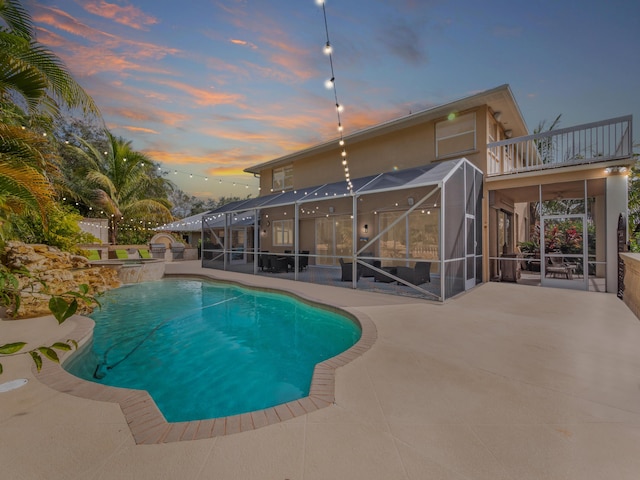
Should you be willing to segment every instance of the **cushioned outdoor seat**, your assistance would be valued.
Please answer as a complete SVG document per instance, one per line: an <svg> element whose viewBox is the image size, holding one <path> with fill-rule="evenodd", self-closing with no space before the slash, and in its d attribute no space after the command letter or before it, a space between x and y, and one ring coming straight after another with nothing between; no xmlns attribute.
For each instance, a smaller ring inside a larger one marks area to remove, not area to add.
<svg viewBox="0 0 640 480"><path fill-rule="evenodd" d="M352 268L353 264L351 262L345 263L340 257L339 262L341 266L341 281L353 281L353 272ZM361 269L359 265L357 267L357 279L359 279L361 275Z"/></svg>
<svg viewBox="0 0 640 480"><path fill-rule="evenodd" d="M122 249L116 249L115 252L116 257L119 259L128 259L129 257L129 256L126 250Z"/></svg>
<svg viewBox="0 0 640 480"><path fill-rule="evenodd" d="M397 271L396 276L414 285L419 285L425 283L430 282L430 272L431 262L417 262L414 268L401 266L397 267Z"/></svg>
<svg viewBox="0 0 640 480"><path fill-rule="evenodd" d="M97 260L101 260L100 252L97 250L88 250L88 252L87 259L91 261Z"/></svg>
<svg viewBox="0 0 640 480"><path fill-rule="evenodd" d="M153 258L147 249L138 249L139 255L140 253L140 258L147 259Z"/></svg>

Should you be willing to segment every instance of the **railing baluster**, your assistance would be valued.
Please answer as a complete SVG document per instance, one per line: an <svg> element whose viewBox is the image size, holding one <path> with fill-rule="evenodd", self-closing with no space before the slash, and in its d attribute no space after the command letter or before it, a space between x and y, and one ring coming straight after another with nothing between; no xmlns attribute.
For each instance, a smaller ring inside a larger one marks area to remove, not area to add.
<svg viewBox="0 0 640 480"><path fill-rule="evenodd" d="M498 175L557 166L565 164L588 163L596 161L606 161L631 155L631 131L632 117L628 116L541 133L513 139L508 139L488 144L489 175Z"/></svg>

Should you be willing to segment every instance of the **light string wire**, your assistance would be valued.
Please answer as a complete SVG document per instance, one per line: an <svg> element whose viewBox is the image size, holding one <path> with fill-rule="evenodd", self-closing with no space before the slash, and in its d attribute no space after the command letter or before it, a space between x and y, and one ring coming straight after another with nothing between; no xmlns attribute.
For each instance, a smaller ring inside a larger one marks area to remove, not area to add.
<svg viewBox="0 0 640 480"><path fill-rule="evenodd" d="M347 188L352 195L353 193L353 186L351 181L344 138L342 120L340 115L343 110L343 106L338 99L334 68L332 51L333 51L332 45L330 41L328 24L325 4L325 0L316 0L316 3L322 7L326 37L326 42L324 48L324 52L329 58L331 77L325 84L328 88L333 89L338 124L339 140L339 144L341 148L342 165L344 169L345 180L347 184Z"/></svg>
<svg viewBox="0 0 640 480"><path fill-rule="evenodd" d="M199 174L184 171L175 169L166 169L156 162L158 165L158 172L163 176L167 176L170 180L170 174L177 175L179 174L188 175L191 179L195 177L203 179L205 181L209 181L211 177ZM246 183L234 181L230 181L222 178L213 178L213 181L222 184L231 184L235 187L236 186L244 186L245 189L254 188L260 189L259 185L254 185Z"/></svg>

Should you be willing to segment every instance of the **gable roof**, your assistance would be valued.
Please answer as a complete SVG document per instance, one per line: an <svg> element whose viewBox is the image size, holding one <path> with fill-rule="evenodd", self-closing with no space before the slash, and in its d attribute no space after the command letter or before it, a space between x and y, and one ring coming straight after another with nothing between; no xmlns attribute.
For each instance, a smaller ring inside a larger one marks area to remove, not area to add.
<svg viewBox="0 0 640 480"><path fill-rule="evenodd" d="M364 141L373 137L399 130L447 116L451 112L463 111L484 105L488 105L495 112L501 112L501 123L508 129L512 129L514 137L528 135L528 129L518 105L508 84L503 85L454 101L372 126L344 136L344 140L349 144ZM333 140L320 144L250 167L243 171L249 173L258 174L263 170L284 165L311 155L330 151L335 149L337 140Z"/></svg>

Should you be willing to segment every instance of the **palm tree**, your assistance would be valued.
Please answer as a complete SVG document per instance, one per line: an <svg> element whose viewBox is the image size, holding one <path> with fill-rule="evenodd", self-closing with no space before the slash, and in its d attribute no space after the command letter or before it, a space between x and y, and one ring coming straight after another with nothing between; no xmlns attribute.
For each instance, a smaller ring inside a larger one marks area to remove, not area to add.
<svg viewBox="0 0 640 480"><path fill-rule="evenodd" d="M9 223L9 217L13 214L19 214L31 210L37 211L45 223L47 217L46 212L53 206L54 190L45 172L55 173L52 170L52 163L47 162L47 140L29 130L16 126L0 122L0 239L4 239Z"/></svg>
<svg viewBox="0 0 640 480"><path fill-rule="evenodd" d="M18 0L0 0L0 223L5 233L9 230L11 215L24 215L34 211L46 226L48 213L54 204L54 188L52 183L59 176L57 155L52 137L53 123L60 115L60 107L78 108L99 118L99 112L92 99L73 79L61 61L35 39L35 30L31 17Z"/></svg>
<svg viewBox="0 0 640 480"><path fill-rule="evenodd" d="M0 19L5 25L0 25L0 102L5 103L21 104L25 113L45 112L54 118L60 114L60 104L73 108L79 107L86 113L98 114L98 109L92 99L72 77L60 59L35 39L35 30L30 15L17 0L0 0Z"/></svg>
<svg viewBox="0 0 640 480"><path fill-rule="evenodd" d="M109 144L108 150L102 152L88 142L78 139L84 148L74 147L84 161L84 165L76 165L73 178L69 185L73 187L73 197L95 210L99 210L110 219L109 228L109 242L116 244L118 237L118 227L123 221L133 218L143 218L153 222L164 223L170 222L173 218L170 211L170 204L166 198L167 188L171 188L171 183L151 173L154 168L153 163L142 153L131 149L131 142L107 132Z"/></svg>

